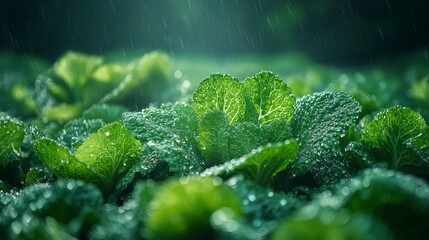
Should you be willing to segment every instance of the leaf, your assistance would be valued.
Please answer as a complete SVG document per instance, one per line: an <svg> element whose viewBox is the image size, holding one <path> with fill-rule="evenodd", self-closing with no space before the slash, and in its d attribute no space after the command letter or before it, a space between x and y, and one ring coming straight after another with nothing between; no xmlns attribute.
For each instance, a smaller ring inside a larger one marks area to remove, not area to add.
<svg viewBox="0 0 429 240"><path fill-rule="evenodd" d="M199 123L198 128L198 142L203 156L208 160L210 164L221 164L234 158L238 158L248 153L252 150L269 143L275 143L284 141L291 137L289 125L283 121L273 121L269 124L264 125L260 125L250 122L238 123L234 125L229 124L225 113L215 110L205 114Z"/></svg>
<svg viewBox="0 0 429 240"><path fill-rule="evenodd" d="M405 143L407 149L411 149L414 153L414 154L418 156L413 159L415 164L414 166L407 166L406 168L410 168L411 167L413 172L419 173L423 173L428 170L429 166L429 128L427 125L426 128L419 134L417 136L407 140Z"/></svg>
<svg viewBox="0 0 429 240"><path fill-rule="evenodd" d="M374 156L376 161L384 161L388 162L390 168L413 173L421 172L422 168L429 169L428 147L429 143L427 126L422 116L410 109L405 107L396 106L377 114L373 121L366 126L362 134L361 142L367 147Z"/></svg>
<svg viewBox="0 0 429 240"><path fill-rule="evenodd" d="M253 219L251 223L253 228L257 229L260 234L265 233L266 234L272 231L274 226L272 221L278 221L289 216L298 209L304 206L305 202L297 197L290 193L285 194L284 192L275 192L272 188L259 185L252 180L244 178L244 175L237 175L227 180L225 184L232 189L232 191L240 197L242 201L243 211L246 215L248 219Z"/></svg>
<svg viewBox="0 0 429 240"><path fill-rule="evenodd" d="M138 213L139 207L132 205L133 206L125 205L119 208L115 205L106 204L103 208L103 211L101 212L99 222L96 222L89 232L88 236L86 236L86 239L99 240L111 239L132 240L136 240L139 234L140 227L137 220Z"/></svg>
<svg viewBox="0 0 429 240"><path fill-rule="evenodd" d="M11 153L18 150L21 146L23 142L25 134L24 125L20 122L14 119L6 117L7 118L0 118L0 164L3 164L6 157Z"/></svg>
<svg viewBox="0 0 429 240"><path fill-rule="evenodd" d="M200 157L196 137L196 119L192 109L189 105L180 103L174 104L164 104L159 108L149 108L145 109L140 112L132 112L123 114L123 121L132 134L144 145L145 150L148 154L155 153L159 155L169 166L172 171L177 174L183 176L191 174L199 174L204 168L205 164L204 160Z"/></svg>
<svg viewBox="0 0 429 240"><path fill-rule="evenodd" d="M92 135L87 139L83 143L77 150L75 155L77 159L79 159L87 164L96 175L101 179L104 184L107 182L107 189L111 189L118 177L126 173L135 163L140 157L143 149L139 141L128 131L123 123L116 122L101 129L95 134Z"/></svg>
<svg viewBox="0 0 429 240"><path fill-rule="evenodd" d="M121 104L130 109L140 109L152 102L165 102L171 98L170 96L165 96L163 93L172 85L171 77L172 75L169 56L163 52L155 51L144 55L142 58L140 58L128 64L127 69L127 73L123 80L109 93L101 99L100 103L116 103Z"/></svg>
<svg viewBox="0 0 429 240"><path fill-rule="evenodd" d="M96 133L91 135L78 147L74 156L70 152L67 148L59 145L54 141L47 139L39 139L36 143L36 150L42 162L56 175L60 177L79 179L94 183L101 187L104 193L109 193L112 189L119 178L125 174L136 162L140 158L142 151L142 147L139 141L135 139L127 129L123 123L116 122L99 129Z"/></svg>
<svg viewBox="0 0 429 240"><path fill-rule="evenodd" d="M345 161L341 156L341 152L339 152L340 139L345 136L348 126L355 122L358 117L361 108L359 104L351 95L340 92L322 92L300 98L297 103L297 109L292 120L291 126L293 135L296 136L299 143L300 155L298 159L291 170L293 175L301 175L308 172L317 173L316 175L327 179L319 179L321 183L325 183L330 178L329 182L334 182L343 177L347 176L348 168ZM328 173L326 170L333 170L329 168L315 168L318 167L326 165L331 166L338 166L338 171Z"/></svg>
<svg viewBox="0 0 429 240"><path fill-rule="evenodd" d="M81 181L69 180L59 180L52 185L38 184L24 188L8 205L1 209L0 214L0 229L5 229L2 233L2 237L9 239L33 239L37 238L50 239L63 239L64 235L55 235L58 234L67 234L69 238L65 239L75 239L80 236L83 237L87 230L91 227L91 223L85 221L88 215L93 214L103 205L103 197L99 190L94 186ZM56 225L54 229L50 226L54 221ZM84 225L89 223L89 226Z"/></svg>
<svg viewBox="0 0 429 240"><path fill-rule="evenodd" d="M49 170L53 172L56 176L64 178L69 178L78 179L93 183L100 181L93 171L92 171L87 163L81 161L74 156L72 154L68 148L62 146L50 139L43 138L38 140L35 145L35 149L40 159L46 166Z"/></svg>
<svg viewBox="0 0 429 240"><path fill-rule="evenodd" d="M198 125L198 142L202 153L205 158L212 164L220 164L232 159L228 147L228 135L230 131L231 127L228 122L227 116L221 111L215 110L216 111L211 111L205 114Z"/></svg>
<svg viewBox="0 0 429 240"><path fill-rule="evenodd" d="M350 211L343 209L334 210L313 205L309 205L296 212L279 226L273 235L273 240L289 240L296 239L319 240L344 239L353 240L366 240L389 239L393 239L393 235L385 225L375 220L369 216L359 213L351 213Z"/></svg>
<svg viewBox="0 0 429 240"><path fill-rule="evenodd" d="M345 179L334 186L333 191L329 190L319 195L318 203L324 206L328 206L336 209L348 209L353 213L364 213L385 223L393 232L395 239L418 239L426 234L429 221L429 185L423 180L413 176L404 174L396 171L377 168L365 170L355 177L350 179ZM413 219L413 221L404 221L404 219Z"/></svg>
<svg viewBox="0 0 429 240"><path fill-rule="evenodd" d="M242 156L248 153L252 150L270 143L272 144L282 142L292 137L290 125L283 120L272 120L269 124L259 125L249 122L240 123L236 125L233 125L231 130L229 134L228 145L229 143L228 149L231 154L232 158L237 158Z"/></svg>
<svg viewBox="0 0 429 240"><path fill-rule="evenodd" d="M73 154L79 146L92 134L98 132L96 131L106 125L102 120L98 119L89 120L83 119L75 119L68 122L67 123L62 130L58 132L57 137L57 141L71 150Z"/></svg>
<svg viewBox="0 0 429 240"><path fill-rule="evenodd" d="M68 84L71 89L76 88L78 89L85 85L88 79L91 75L97 66L101 64L103 60L101 57L87 55L70 51L69 51L58 61L54 67L55 74L60 77Z"/></svg>
<svg viewBox="0 0 429 240"><path fill-rule="evenodd" d="M298 143L294 140L288 140L283 143L271 144L261 147L238 159L234 159L223 164L206 169L201 175L206 176L214 175L215 176L229 176L240 173L253 180L261 185L267 186L271 184L277 174L278 173L283 170L298 157Z"/></svg>
<svg viewBox="0 0 429 240"><path fill-rule="evenodd" d="M210 218L213 213L222 208L229 208L237 219L242 214L240 201L237 196L229 189L222 185L222 180L212 177L203 178L194 176L189 178L174 179L167 182L155 193L155 195L148 205L147 216L145 223L145 234L144 238L153 239L201 239L202 237L215 239L215 236L210 236L213 232L210 223Z"/></svg>
<svg viewBox="0 0 429 240"><path fill-rule="evenodd" d="M100 66L93 72L91 76L95 81L105 83L111 85L116 85L120 83L125 77L127 73L127 70L125 66L118 64L112 63L114 64L105 64Z"/></svg>
<svg viewBox="0 0 429 240"><path fill-rule="evenodd" d="M43 183L53 182L53 176L51 172L46 168L36 168L34 167L29 169L25 176L24 183L25 186L28 186L36 184Z"/></svg>
<svg viewBox="0 0 429 240"><path fill-rule="evenodd" d="M129 193L133 190L135 183L140 180L151 179L157 181L161 181L171 176L172 174L167 163L157 154L145 154L123 177L119 179L114 189L107 200L109 202L115 203L123 201L129 197Z"/></svg>
<svg viewBox="0 0 429 240"><path fill-rule="evenodd" d="M51 108L47 108L41 115L41 117L49 121L57 121L61 123L63 123L78 117L81 115L82 111L83 110L81 105L77 104L72 104L62 103L56 106L52 106Z"/></svg>
<svg viewBox="0 0 429 240"><path fill-rule="evenodd" d="M200 120L208 111L219 110L226 114L229 122L233 124L244 121L246 110L246 102L242 85L241 85L237 79L225 74L214 74L203 80L199 85L193 96L193 102L194 110Z"/></svg>
<svg viewBox="0 0 429 240"><path fill-rule="evenodd" d="M245 79L243 85L245 91L251 99L255 108L258 113L258 120L259 124L266 124L274 120L286 120L286 123L290 121L295 111L295 98L287 84L277 76L270 72L261 72L253 77Z"/></svg>
<svg viewBox="0 0 429 240"><path fill-rule="evenodd" d="M249 153L253 150L261 146L267 145L265 144L282 142L291 137L290 129L288 124L284 123L276 125L271 123L266 125L260 125L249 122L245 122L234 125L231 125L231 129L228 133L228 150L230 154L230 159L237 158Z"/></svg>

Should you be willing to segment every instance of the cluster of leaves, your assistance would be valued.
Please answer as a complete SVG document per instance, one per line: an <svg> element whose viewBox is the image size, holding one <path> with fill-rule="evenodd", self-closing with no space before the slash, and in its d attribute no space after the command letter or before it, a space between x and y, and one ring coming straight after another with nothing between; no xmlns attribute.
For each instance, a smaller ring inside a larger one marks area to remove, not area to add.
<svg viewBox="0 0 429 240"><path fill-rule="evenodd" d="M34 113L20 115L6 108L0 120L0 229L6 239L197 239L201 238L226 239L423 239L429 220L429 185L425 182L429 176L429 128L421 114L409 108L398 106L380 109L386 103L372 99L370 91L322 91L297 97L286 82L272 72L262 72L241 81L227 74L214 74L202 80L192 95L179 101L150 106L134 111L128 109L145 107L148 103L173 98L175 85L170 82L164 54L153 53L130 63L111 63L102 58L69 52L35 80L32 98L36 104Z"/></svg>
<svg viewBox="0 0 429 240"><path fill-rule="evenodd" d="M141 58L126 63L110 61L101 57L72 52L67 52L49 69L45 63L32 58L21 60L23 63L8 56L2 56L0 59L8 59L4 70L0 68L0 72L4 74L0 88L2 95L2 111L28 118L36 116L48 121L54 121L65 122L81 116L85 110L97 103L121 104L126 109L141 108L151 102L160 101L166 101L166 97L155 94L172 84L168 56L160 52L155 52L148 54ZM15 70L9 66L20 65L21 69Z"/></svg>

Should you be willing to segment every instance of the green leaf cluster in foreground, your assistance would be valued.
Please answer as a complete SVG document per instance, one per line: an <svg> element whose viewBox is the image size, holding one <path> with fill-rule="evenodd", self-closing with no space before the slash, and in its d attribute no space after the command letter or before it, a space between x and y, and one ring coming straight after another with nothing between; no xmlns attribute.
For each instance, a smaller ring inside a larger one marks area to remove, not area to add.
<svg viewBox="0 0 429 240"><path fill-rule="evenodd" d="M43 138L36 141L35 145L35 149L41 160L56 176L63 178L71 178L84 180L87 182L94 183L107 193L109 193L118 179L127 172L130 166L134 165L140 157L142 152L142 147L139 141L135 139L122 123L113 123L98 130L97 133L91 135L77 148L75 154L72 154L69 149L58 144L55 141Z"/></svg>
<svg viewBox="0 0 429 240"><path fill-rule="evenodd" d="M266 71L240 80L228 74L212 74L196 85L192 92L180 91L170 77L169 60L165 54L155 52L132 60L120 61L104 56L91 56L69 51L55 63L37 76L23 64L24 78L16 82L6 79L0 87L2 93L18 87L23 91L20 98L13 94L0 95L0 229L2 239L307 239L425 239L429 218L429 140L425 98L418 89L424 78L411 84L407 107L399 105L405 99L392 99L397 85L368 85L378 81L383 82L385 75L372 72L342 76L323 87L322 77L334 77L335 73L326 71L308 81L299 83L300 76L281 77ZM382 87L385 92L376 98L373 92Z"/></svg>

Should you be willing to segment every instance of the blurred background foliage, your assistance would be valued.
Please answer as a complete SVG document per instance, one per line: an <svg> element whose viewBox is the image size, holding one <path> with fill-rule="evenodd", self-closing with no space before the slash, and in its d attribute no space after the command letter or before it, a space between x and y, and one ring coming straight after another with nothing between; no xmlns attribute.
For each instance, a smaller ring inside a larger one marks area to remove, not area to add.
<svg viewBox="0 0 429 240"><path fill-rule="evenodd" d="M338 65L354 65L370 64L375 61L388 62L391 57L406 52L419 50L428 59L429 32L427 30L429 2L418 0L363 0L359 1L343 0L224 0L216 1L186 0L182 1L156 0L128 0L124 1L102 0L87 1L81 0L71 1L49 0L43 1L5 0L0 3L0 49L39 56L54 60L70 49L91 54L103 54L113 50L130 49L163 50L173 55L177 54L215 56L228 59L247 54L269 54L282 52L299 51L322 63Z"/></svg>

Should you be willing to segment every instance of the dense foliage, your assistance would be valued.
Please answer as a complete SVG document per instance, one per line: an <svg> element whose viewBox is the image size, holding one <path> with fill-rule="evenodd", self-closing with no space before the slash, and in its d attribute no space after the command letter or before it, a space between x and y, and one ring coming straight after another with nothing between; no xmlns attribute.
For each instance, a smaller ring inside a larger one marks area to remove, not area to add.
<svg viewBox="0 0 429 240"><path fill-rule="evenodd" d="M227 74L212 74L202 80L181 78L182 73L173 75L170 58L164 53L154 52L133 60L126 60L68 52L51 67L34 58L15 63L22 68L0 68L0 228L3 239L315 239L424 239L429 220L429 128L427 124L429 103L427 70L416 68L404 75L412 77L406 81L387 80L388 71L363 70L358 74L343 73L307 63L283 78L271 72L263 71L242 80ZM313 74L299 72L303 66L313 70ZM406 96L397 95L399 90L408 92ZM33 68L28 68L27 61L34 61Z"/></svg>

